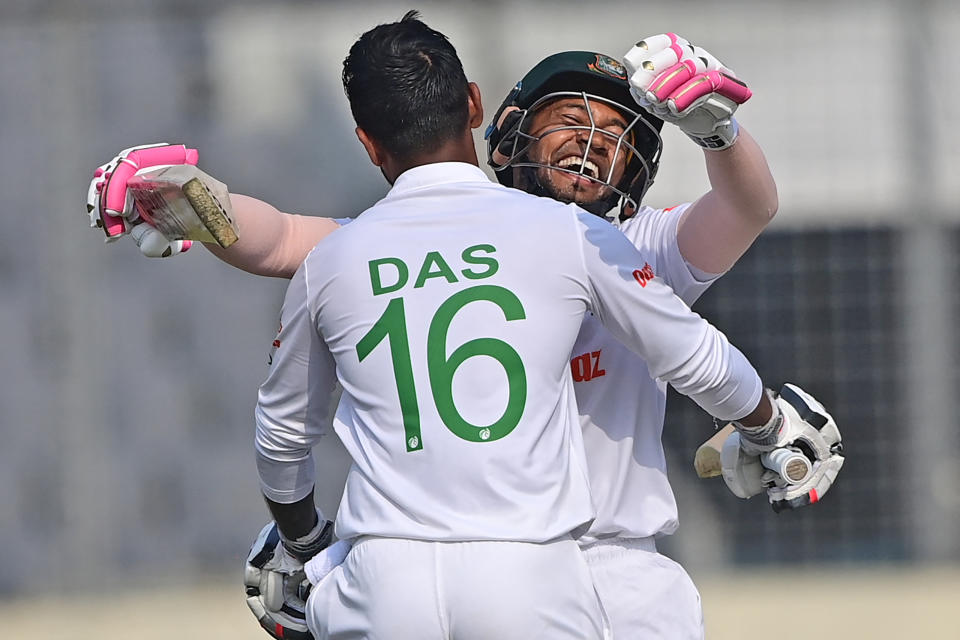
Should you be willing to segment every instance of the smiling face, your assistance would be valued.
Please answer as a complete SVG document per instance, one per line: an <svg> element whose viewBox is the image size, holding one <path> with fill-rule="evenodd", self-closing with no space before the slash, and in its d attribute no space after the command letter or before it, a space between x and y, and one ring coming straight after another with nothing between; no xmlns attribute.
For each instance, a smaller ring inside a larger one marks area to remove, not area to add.
<svg viewBox="0 0 960 640"><path fill-rule="evenodd" d="M558 98L547 103L533 112L528 132L536 140L527 151L529 161L540 166L536 170L536 178L542 188L552 197L560 201L581 204L590 204L607 199L612 193L611 185L619 184L625 172L629 151L623 144L617 153L618 140L627 128L630 121L616 109L599 101L576 96Z"/></svg>

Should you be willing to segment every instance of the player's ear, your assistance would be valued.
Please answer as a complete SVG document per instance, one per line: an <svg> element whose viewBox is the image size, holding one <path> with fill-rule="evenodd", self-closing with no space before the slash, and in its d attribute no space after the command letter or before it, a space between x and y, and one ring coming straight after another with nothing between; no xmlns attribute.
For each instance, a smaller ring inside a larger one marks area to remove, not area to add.
<svg viewBox="0 0 960 640"><path fill-rule="evenodd" d="M483 125L483 110L480 91L476 83L468 82L468 108L470 129L475 129Z"/></svg>
<svg viewBox="0 0 960 640"><path fill-rule="evenodd" d="M367 134L361 127L356 127L355 132L360 142L368 154L370 160L376 167L382 167L384 160L383 155L378 146Z"/></svg>

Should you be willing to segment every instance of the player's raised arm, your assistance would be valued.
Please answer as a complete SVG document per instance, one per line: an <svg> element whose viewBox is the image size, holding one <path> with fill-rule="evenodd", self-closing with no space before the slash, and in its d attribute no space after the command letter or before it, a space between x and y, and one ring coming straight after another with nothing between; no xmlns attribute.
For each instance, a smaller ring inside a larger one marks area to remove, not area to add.
<svg viewBox="0 0 960 640"><path fill-rule="evenodd" d="M88 189L87 209L91 227L102 228L109 242L129 234L145 256L152 257L167 257L187 251L192 243L188 240L169 239L142 217L127 188L127 182L140 171L177 164L196 165L198 160L197 151L184 146L161 143L128 148L96 171ZM231 265L257 275L291 278L311 248L339 226L333 219L284 213L267 203L248 196L229 194L233 219L240 238L226 249L212 243L205 245L214 255Z"/></svg>
<svg viewBox="0 0 960 640"><path fill-rule="evenodd" d="M312 248L340 225L331 218L285 213L265 202L249 196L230 194L239 240L226 249L214 244L203 244L211 253L228 264L256 275L291 278Z"/></svg>
<svg viewBox="0 0 960 640"><path fill-rule="evenodd" d="M722 273L729 269L752 243L776 213L778 205L776 185L760 146L733 117L737 107L753 95L745 84L709 52L672 33L644 38L626 54L624 61L634 99L651 113L676 125L703 149L711 189L684 212L678 226L678 243L684 258L693 266L708 273Z"/></svg>

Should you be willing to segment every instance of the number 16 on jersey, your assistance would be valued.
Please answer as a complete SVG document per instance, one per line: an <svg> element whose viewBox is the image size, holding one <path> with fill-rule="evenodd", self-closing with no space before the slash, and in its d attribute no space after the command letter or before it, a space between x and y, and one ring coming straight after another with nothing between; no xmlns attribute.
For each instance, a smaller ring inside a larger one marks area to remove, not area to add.
<svg viewBox="0 0 960 640"><path fill-rule="evenodd" d="M447 335L453 318L471 303L490 302L502 310L506 322L526 319L522 303L512 291L496 285L476 285L453 294L441 304L430 321L426 347L426 361L432 397L440 417L446 427L457 436L470 442L490 442L508 435L519 423L526 403L527 381L523 362L515 349L501 339L481 337L463 343L447 356ZM413 370L403 296L391 299L382 315L357 345L356 350L361 362L385 340L389 343L392 364L403 421L406 450L411 452L423 449L416 385ZM453 395L453 381L456 370L467 360L476 356L486 356L497 361L505 370L508 386L508 400L503 414L490 425L475 425L466 420L457 408Z"/></svg>

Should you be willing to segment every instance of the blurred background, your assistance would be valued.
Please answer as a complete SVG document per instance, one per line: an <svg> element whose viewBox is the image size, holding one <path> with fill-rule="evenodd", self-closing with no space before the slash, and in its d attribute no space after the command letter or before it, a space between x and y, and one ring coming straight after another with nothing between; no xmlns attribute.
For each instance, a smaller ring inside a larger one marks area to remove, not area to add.
<svg viewBox="0 0 960 640"><path fill-rule="evenodd" d="M200 149L200 166L239 193L258 196L287 211L354 217L388 189L358 144L339 78L343 57L359 33L418 7L427 23L448 34L484 95L489 117L515 82L539 59L563 49L588 49L619 56L642 36L673 30L714 53L750 85L756 95L737 115L764 147L779 185L781 207L774 223L738 265L696 305L752 359L767 382L797 381L825 403L840 424L848 456L839 481L822 503L795 513L773 514L763 499L739 501L719 481L697 481L691 466L694 448L712 432L711 419L683 397L670 399L665 438L682 526L660 548L686 566L703 593L708 638L849 638L960 638L950 608L960 596L960 433L957 417L960 214L960 94L953 65L960 28L960 6L953 0L755 0L432 2L428 3L189 0L0 0L0 193L7 229L0 237L0 328L6 337L0 367L0 638L265 638L243 603L241 563L266 518L252 457L252 415L286 282L252 277L225 266L200 247L172 260L144 260L129 239L104 247L102 234L86 229L85 194L93 170L127 146L158 141L182 142ZM708 188L700 150L668 125L660 174L645 203L665 207L694 199ZM328 439L319 454L321 507L334 513L347 464L336 440Z"/></svg>

